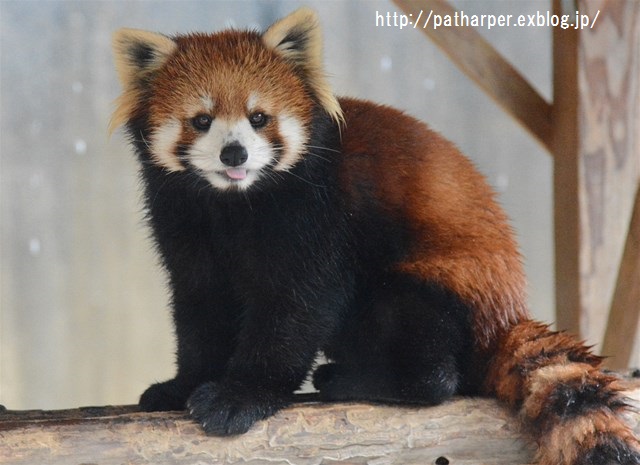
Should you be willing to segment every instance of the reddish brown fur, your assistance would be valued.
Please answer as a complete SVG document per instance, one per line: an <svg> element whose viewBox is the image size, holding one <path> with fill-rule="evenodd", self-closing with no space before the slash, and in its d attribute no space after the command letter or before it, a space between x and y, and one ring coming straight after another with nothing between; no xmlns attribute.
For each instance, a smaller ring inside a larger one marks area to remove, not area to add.
<svg viewBox="0 0 640 465"><path fill-rule="evenodd" d="M438 283L462 296L474 310L473 321L477 351L490 352L498 337L506 332L510 326L526 318L525 281L519 254L506 217L495 201L493 192L469 160L450 143L422 123L391 108L376 106L349 99L340 99L347 125L343 133L343 150L346 158L343 181L346 186L360 186L369 184L374 196L411 229L410 233L416 237L410 259L398 265L399 270L418 276L428 282ZM359 192L352 189L353 201L358 202Z"/></svg>
<svg viewBox="0 0 640 465"><path fill-rule="evenodd" d="M523 401L527 391L525 384L528 380L529 373L543 367L551 365L567 364L574 362L585 364L597 370L602 362L602 358L594 355L583 345L566 333L550 331L547 325L535 322L525 322L514 327L500 342L485 381L485 390L496 395L513 406L517 406Z"/></svg>
<svg viewBox="0 0 640 465"><path fill-rule="evenodd" d="M603 359L592 354L589 349L565 333L550 331L547 326L536 322L527 321L515 326L500 342L497 352L490 365L485 384L485 390L519 410L525 424L540 443L539 465L560 465L576 463L577 459L600 445L614 444L616 439L621 440L634 447L640 448L640 444L628 427L617 415L627 408L621 393L622 387L616 377L604 374L599 370ZM586 391L598 400L597 404L585 405L575 416L562 410L572 406L562 404L558 398L558 389L570 389L573 394Z"/></svg>
<svg viewBox="0 0 640 465"><path fill-rule="evenodd" d="M600 445L605 445L614 438L618 438L639 448L640 445L630 430L614 413L604 410L592 414L588 416L582 416L562 423L560 422L544 434L540 435L538 441L540 445L537 464L542 465L561 465L577 463L581 456Z"/></svg>
<svg viewBox="0 0 640 465"><path fill-rule="evenodd" d="M151 102L152 125L159 126L171 117L185 121L194 116L190 111L191 108L201 106L200 97L211 97L215 103L213 116L220 115L230 120L246 117L246 105L251 93L256 92L260 97L260 110L270 114L288 114L296 117L305 126L310 123L311 101L300 78L289 64L278 57L277 52L264 48L259 34L250 32L228 31L212 35L197 34L176 38L179 52L169 58L153 83L153 91ZM186 127L184 133L194 132L192 127Z"/></svg>

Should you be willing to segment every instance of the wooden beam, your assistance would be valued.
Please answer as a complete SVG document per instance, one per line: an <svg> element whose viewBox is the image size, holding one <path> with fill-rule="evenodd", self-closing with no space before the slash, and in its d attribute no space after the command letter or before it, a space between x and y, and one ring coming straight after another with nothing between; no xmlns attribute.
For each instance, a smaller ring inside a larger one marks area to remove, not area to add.
<svg viewBox="0 0 640 465"><path fill-rule="evenodd" d="M603 354L612 356L607 361L607 365L613 369L621 369L629 367L631 361L634 338L638 337L640 327L640 187L636 192L635 202L616 285L603 346Z"/></svg>
<svg viewBox="0 0 640 465"><path fill-rule="evenodd" d="M549 150L552 146L552 131L551 106L507 60L498 52L472 27L441 27L436 30L433 26L434 15L452 16L458 11L443 0L393 0L410 17L415 26L437 44L464 73L474 81L491 97L529 131L544 146ZM431 20L429 24L425 23L431 13Z"/></svg>
<svg viewBox="0 0 640 465"><path fill-rule="evenodd" d="M436 407L414 408L388 407L357 404L312 404L298 405L280 412L270 419L258 423L245 435L227 438L207 437L196 423L182 412L140 413L133 407L104 407L52 412L0 412L0 463L15 465L45 464L50 465L84 464L117 465L124 464L183 465L267 463L271 465L368 464L374 463L412 465L441 464L472 465L527 465L533 463L535 447L520 430L517 420L494 400L465 398L454 400ZM640 434L640 414L629 415L629 424ZM636 382L629 396L640 402L640 383Z"/></svg>
<svg viewBox="0 0 640 465"><path fill-rule="evenodd" d="M580 206L581 186L578 138L578 44L579 38L578 31L572 28L564 29L556 27L553 31L553 92L554 100L552 116L554 130L553 135L552 150L554 154L554 170L553 175L554 205L555 279L556 301L556 324L559 329L566 330L577 335L581 334L581 318L583 307L580 254L582 245ZM562 10L560 0L553 0L553 14L562 15Z"/></svg>

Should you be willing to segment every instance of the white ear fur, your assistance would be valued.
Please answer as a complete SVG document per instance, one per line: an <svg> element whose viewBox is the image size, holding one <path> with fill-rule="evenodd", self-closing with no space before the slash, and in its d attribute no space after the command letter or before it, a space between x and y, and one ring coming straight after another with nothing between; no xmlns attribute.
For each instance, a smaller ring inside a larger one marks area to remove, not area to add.
<svg viewBox="0 0 640 465"><path fill-rule="evenodd" d="M321 32L318 22L317 14L309 8L301 8L273 24L262 36L263 43L302 70L307 81L315 93L320 104L334 120L340 124L344 121L341 108L328 82L323 70L322 59L322 41Z"/></svg>
<svg viewBox="0 0 640 465"><path fill-rule="evenodd" d="M117 72L123 88L123 93L119 98L110 125L110 132L127 121L137 101L141 88L148 74L160 68L177 48L176 43L168 37L160 34L134 29L122 28L114 34L112 44Z"/></svg>

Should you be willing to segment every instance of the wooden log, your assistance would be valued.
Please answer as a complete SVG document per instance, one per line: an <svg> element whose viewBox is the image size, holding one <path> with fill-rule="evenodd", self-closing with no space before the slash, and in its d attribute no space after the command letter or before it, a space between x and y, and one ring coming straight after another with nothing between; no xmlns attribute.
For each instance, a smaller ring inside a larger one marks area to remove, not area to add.
<svg viewBox="0 0 640 465"><path fill-rule="evenodd" d="M468 398L454 400L435 407L389 407L358 404L301 404L280 412L268 420L258 423L245 435L228 438L207 437L188 416L181 412L141 413L134 407L101 407L52 412L0 412L0 463L15 465L98 465L144 464L167 465L242 464L356 465L360 464L445 465L524 465L533 463L536 448L520 431L514 416L492 399ZM640 435L640 414L629 415L629 423ZM629 394L640 402L640 386Z"/></svg>

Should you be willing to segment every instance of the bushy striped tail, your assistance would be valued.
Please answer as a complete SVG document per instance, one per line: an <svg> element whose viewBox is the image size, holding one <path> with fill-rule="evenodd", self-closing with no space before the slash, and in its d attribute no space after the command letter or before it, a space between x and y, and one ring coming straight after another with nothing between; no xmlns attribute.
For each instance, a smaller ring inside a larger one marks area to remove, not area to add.
<svg viewBox="0 0 640 465"><path fill-rule="evenodd" d="M600 369L603 359L592 354L588 348L565 333L550 331L547 326L531 321L526 321L513 327L500 344L495 357L490 364L486 384L487 390L501 400L506 402L518 411L526 428L535 438L539 446L538 465L640 465L640 443L621 415L630 408L621 392L623 388L618 378L603 373Z"/></svg>

